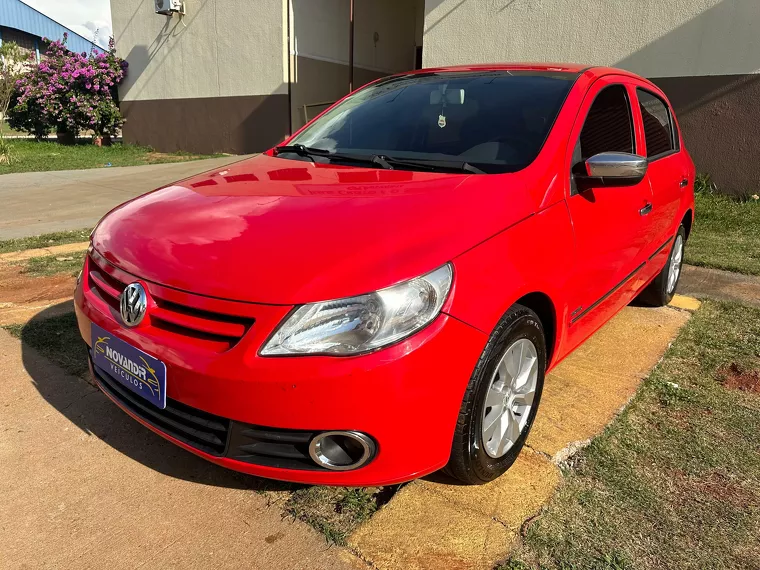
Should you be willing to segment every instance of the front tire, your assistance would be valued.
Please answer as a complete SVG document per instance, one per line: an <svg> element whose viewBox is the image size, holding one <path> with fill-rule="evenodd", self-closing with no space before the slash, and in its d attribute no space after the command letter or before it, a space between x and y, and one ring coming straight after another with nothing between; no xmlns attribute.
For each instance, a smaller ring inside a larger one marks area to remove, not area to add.
<svg viewBox="0 0 760 570"><path fill-rule="evenodd" d="M483 484L498 478L513 464L523 446L531 428L539 405L547 363L546 344L541 321L533 311L521 305L514 305L501 319L488 342L469 382L460 411L454 437L450 459L444 472L466 484Z"/></svg>
<svg viewBox="0 0 760 570"><path fill-rule="evenodd" d="M646 287L638 297L641 302L648 305L657 307L669 305L676 291L682 269L686 236L685 228L682 224L678 230L674 239L673 245L667 262L661 271L653 281Z"/></svg>

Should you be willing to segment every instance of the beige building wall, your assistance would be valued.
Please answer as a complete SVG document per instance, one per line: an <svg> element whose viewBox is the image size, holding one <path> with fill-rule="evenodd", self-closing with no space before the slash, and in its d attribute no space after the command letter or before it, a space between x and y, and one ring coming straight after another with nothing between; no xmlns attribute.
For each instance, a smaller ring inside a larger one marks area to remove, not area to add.
<svg viewBox="0 0 760 570"><path fill-rule="evenodd" d="M189 0L185 17L155 15L153 0L112 0L112 15L118 54L129 62L129 72L120 89L121 107L127 121L123 132L127 141L151 145L161 150L245 153L263 150L277 143L324 108L313 104L332 102L349 93L349 0ZM356 0L354 51L354 87L358 87L377 78L414 67L416 46L421 43L425 0Z"/></svg>
<svg viewBox="0 0 760 570"><path fill-rule="evenodd" d="M426 9L424 62L426 67L488 61L510 61L571 62L620 67L650 77L669 77L755 73L760 70L760 2L755 0L514 0L427 0Z"/></svg>
<svg viewBox="0 0 760 570"><path fill-rule="evenodd" d="M755 141L760 126L760 0L426 0L424 34L424 65L428 67L446 65L504 61L575 62L624 68L652 79L665 91L674 106L690 151L699 171L710 173L719 186L731 192L745 192L760 185L760 150Z"/></svg>
<svg viewBox="0 0 760 570"><path fill-rule="evenodd" d="M187 2L187 15L168 17L155 14L153 0L113 0L111 4L117 52L129 62L128 74L119 91L126 120L124 132L126 140L152 145L163 150L191 149L202 152L244 152L264 148L281 140L288 132L287 14L285 0L191 0Z"/></svg>

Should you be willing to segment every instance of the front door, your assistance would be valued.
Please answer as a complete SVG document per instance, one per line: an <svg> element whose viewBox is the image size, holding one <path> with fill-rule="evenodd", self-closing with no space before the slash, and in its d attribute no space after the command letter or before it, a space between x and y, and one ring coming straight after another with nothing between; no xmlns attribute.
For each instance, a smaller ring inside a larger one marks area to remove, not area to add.
<svg viewBox="0 0 760 570"><path fill-rule="evenodd" d="M633 186L577 187L572 179L572 172L585 172L585 160L601 152L622 152L636 154L639 146L631 106L633 91L624 78L606 77L594 83L588 93L571 136L568 148L567 171L571 178L567 201L576 240L576 262L569 299L571 298L568 341L576 346L611 317L620 307L629 300L636 283L636 275L643 268L649 228L649 210L652 206L652 192L648 178Z"/></svg>

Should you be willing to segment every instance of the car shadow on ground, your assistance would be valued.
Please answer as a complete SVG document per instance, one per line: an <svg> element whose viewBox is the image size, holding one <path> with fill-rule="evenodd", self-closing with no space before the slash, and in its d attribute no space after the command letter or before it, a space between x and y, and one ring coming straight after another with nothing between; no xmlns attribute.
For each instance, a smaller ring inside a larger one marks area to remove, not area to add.
<svg viewBox="0 0 760 570"><path fill-rule="evenodd" d="M61 306L55 305L41 312L20 329L23 365L43 399L86 434L96 437L131 459L165 475L205 485L242 489L282 491L296 489L302 486L263 479L229 470L211 463L165 440L133 419L115 405L97 388L87 381L86 346L79 335L74 315L70 313L61 315Z"/></svg>

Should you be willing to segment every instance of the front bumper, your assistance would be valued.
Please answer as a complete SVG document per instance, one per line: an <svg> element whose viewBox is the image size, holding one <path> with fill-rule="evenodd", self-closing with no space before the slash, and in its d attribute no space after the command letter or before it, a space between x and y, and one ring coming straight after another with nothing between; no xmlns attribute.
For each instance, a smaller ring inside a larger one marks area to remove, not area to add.
<svg viewBox="0 0 760 570"><path fill-rule="evenodd" d="M224 351L212 350L202 343L195 345L147 325L131 329L122 327L117 314L94 296L85 277L74 295L76 312L82 336L90 346L90 326L92 322L164 362L167 368L167 394L170 401L231 422L223 445L212 449L171 436L161 423L128 405L95 375L104 392L134 418L172 442L219 465L253 475L302 483L355 486L386 485L413 479L442 468L448 461L456 420L467 383L487 340L483 333L443 313L429 326L401 343L370 354L354 357L301 356L295 357L259 357L257 351L290 308L260 305L255 307L256 319L239 343ZM239 430L244 429L306 433L334 430L351 430L368 434L378 444L374 460L357 470L340 472L307 466L253 463L239 459ZM167 289L148 283L149 293L168 295ZM120 280L138 280L112 268Z"/></svg>

